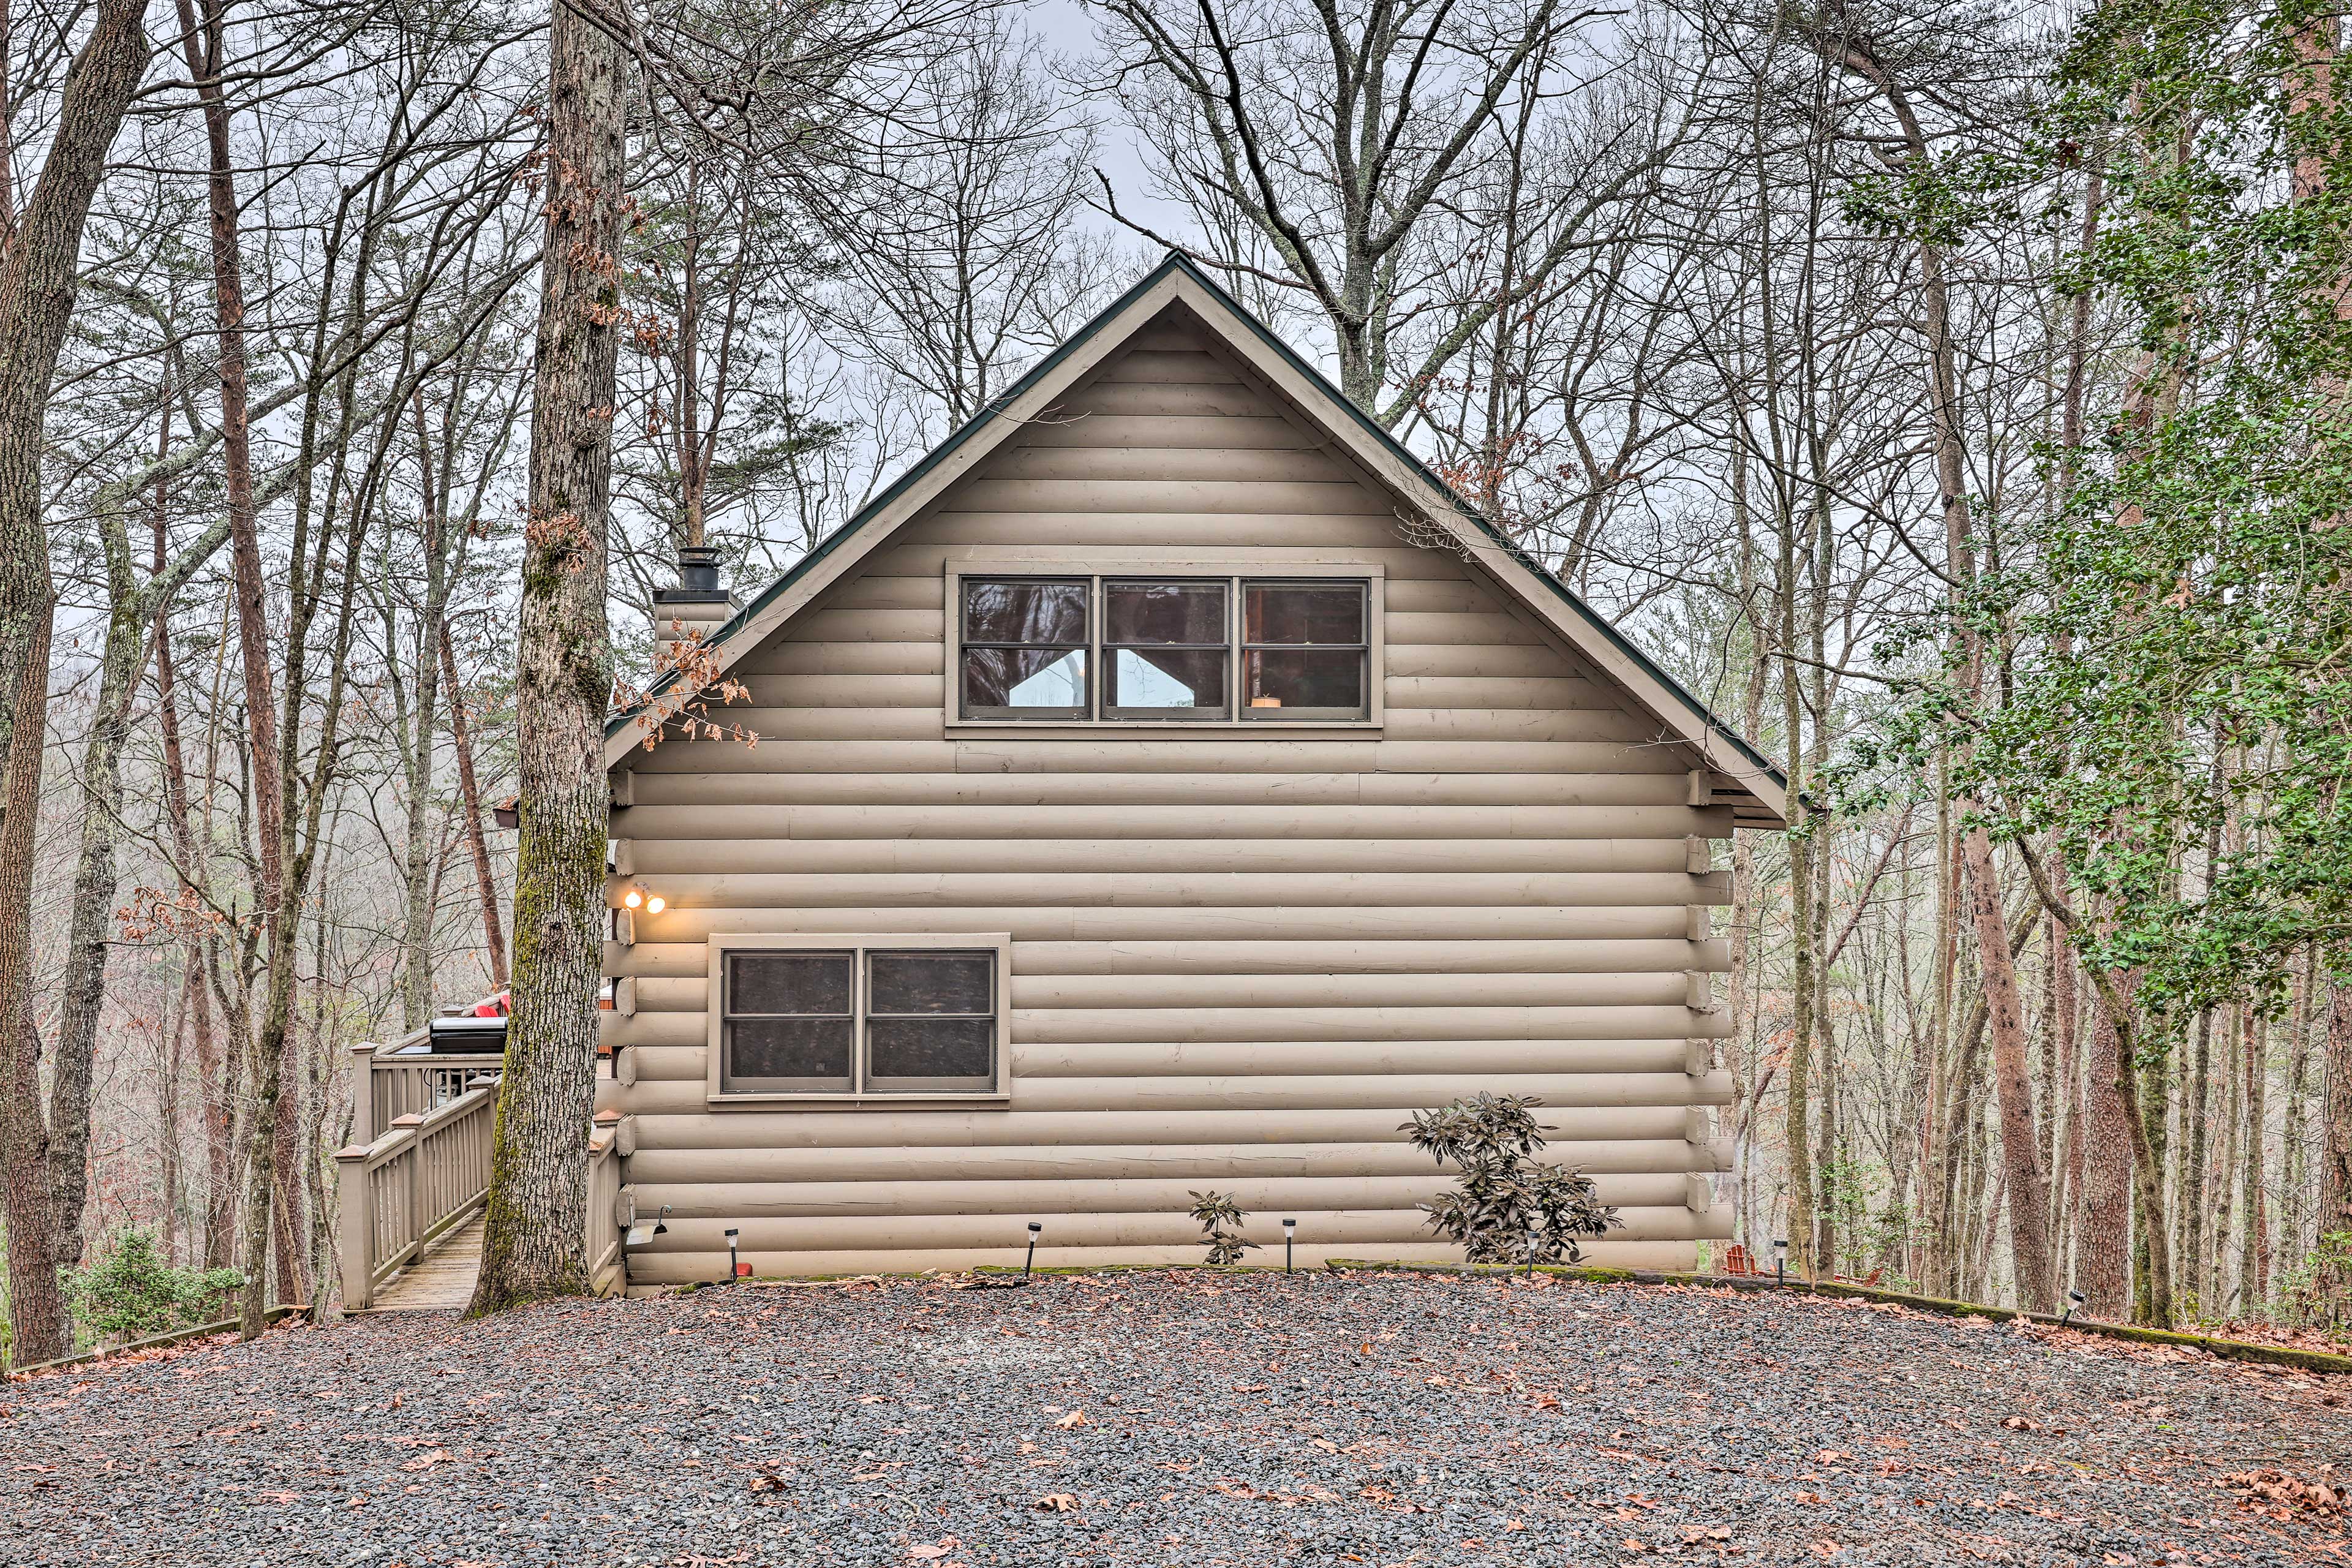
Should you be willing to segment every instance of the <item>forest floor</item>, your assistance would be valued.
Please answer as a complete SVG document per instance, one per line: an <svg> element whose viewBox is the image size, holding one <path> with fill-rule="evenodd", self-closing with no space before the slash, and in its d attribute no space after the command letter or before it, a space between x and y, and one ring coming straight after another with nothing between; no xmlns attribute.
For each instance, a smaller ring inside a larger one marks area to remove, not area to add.
<svg viewBox="0 0 2352 1568"><path fill-rule="evenodd" d="M1042 1278L1028 1290L961 1290L945 1282L716 1288L670 1299L552 1304L474 1325L443 1313L382 1314L0 1385L0 1563L31 1564L443 1565L997 1564L2011 1563L2352 1563L2340 1492L2352 1464L2352 1382L2085 1336L1789 1296L1450 1276L1148 1273Z"/></svg>

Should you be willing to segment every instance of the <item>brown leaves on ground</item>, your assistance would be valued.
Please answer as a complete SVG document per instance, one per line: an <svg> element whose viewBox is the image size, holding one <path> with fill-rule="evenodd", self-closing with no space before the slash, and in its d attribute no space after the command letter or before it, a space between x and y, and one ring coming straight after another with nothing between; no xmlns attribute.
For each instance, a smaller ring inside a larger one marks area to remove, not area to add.
<svg viewBox="0 0 2352 1568"><path fill-rule="evenodd" d="M1032 1506L1038 1510L1056 1513L1074 1512L1080 1509L1080 1500L1076 1495L1066 1493L1049 1493L1039 1497L1034 1500Z"/></svg>
<svg viewBox="0 0 2352 1568"><path fill-rule="evenodd" d="M2342 1517L2347 1510L2347 1483L2333 1474L2334 1466L2321 1466L2322 1479L2307 1480L2275 1467L2230 1473L2220 1483L2222 1489L2237 1494L2242 1507L2283 1521L2302 1516Z"/></svg>
<svg viewBox="0 0 2352 1568"><path fill-rule="evenodd" d="M1058 1428L1074 1428L1088 1425L1082 1410L1073 1409L1054 1423Z"/></svg>

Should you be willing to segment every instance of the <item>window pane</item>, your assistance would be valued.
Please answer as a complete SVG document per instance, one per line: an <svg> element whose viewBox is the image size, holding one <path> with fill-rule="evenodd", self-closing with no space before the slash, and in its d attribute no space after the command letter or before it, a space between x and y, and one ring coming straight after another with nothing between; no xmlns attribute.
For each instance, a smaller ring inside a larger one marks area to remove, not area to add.
<svg viewBox="0 0 2352 1568"><path fill-rule="evenodd" d="M1212 710L1222 714L1226 702L1226 653L1224 649L1122 648L1109 649L1106 706L1118 709Z"/></svg>
<svg viewBox="0 0 2352 1568"><path fill-rule="evenodd" d="M964 652L963 704L967 710L1020 708L1085 710L1087 702L1085 650L969 648Z"/></svg>
<svg viewBox="0 0 2352 1568"><path fill-rule="evenodd" d="M730 954L727 1010L730 1015L786 1014L829 1014L845 1016L851 1012L852 956L845 952L741 952Z"/></svg>
<svg viewBox="0 0 2352 1568"><path fill-rule="evenodd" d="M875 1018L868 1026L868 1080L895 1079L983 1079L990 1078L996 1026L992 1019L918 1018L891 1019Z"/></svg>
<svg viewBox="0 0 2352 1568"><path fill-rule="evenodd" d="M833 1018L768 1018L734 1020L727 1024L727 1076L731 1079L815 1079L845 1090L849 1088L853 1024L848 1017Z"/></svg>
<svg viewBox="0 0 2352 1568"><path fill-rule="evenodd" d="M877 952L869 954L869 1011L874 1014L990 1014L995 957L992 952Z"/></svg>
<svg viewBox="0 0 2352 1568"><path fill-rule="evenodd" d="M1106 642L1157 644L1222 644L1226 640L1224 584L1105 584Z"/></svg>
<svg viewBox="0 0 2352 1568"><path fill-rule="evenodd" d="M1341 709L1361 713L1365 709L1363 669L1365 655L1358 650L1253 650L1244 657L1248 704L1252 710L1279 709Z"/></svg>
<svg viewBox="0 0 2352 1568"><path fill-rule="evenodd" d="M1366 640L1364 619L1365 594L1360 584L1334 586L1284 584L1245 585L1244 642L1299 645L1363 644Z"/></svg>
<svg viewBox="0 0 2352 1568"><path fill-rule="evenodd" d="M1085 584L1066 582L980 582L967 580L964 585L965 641L1039 644L1066 644L1086 642L1087 591Z"/></svg>

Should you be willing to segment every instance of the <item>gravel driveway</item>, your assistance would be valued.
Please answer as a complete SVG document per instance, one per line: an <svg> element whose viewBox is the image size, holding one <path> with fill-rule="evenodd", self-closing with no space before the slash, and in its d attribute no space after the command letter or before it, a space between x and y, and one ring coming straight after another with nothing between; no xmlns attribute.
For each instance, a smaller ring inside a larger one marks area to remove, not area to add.
<svg viewBox="0 0 2352 1568"><path fill-rule="evenodd" d="M2109 1564L2352 1563L2344 1513L2268 1500L2250 1510L2224 1478L2266 1468L2340 1486L2352 1466L2352 1382L1854 1305L1641 1287L1410 1276L1151 1273L1041 1279L1029 1290L961 1291L940 1282L718 1289L667 1300L557 1304L476 1326L437 1314L387 1315L0 1388L0 1562L14 1563L331 1564L1097 1564L1766 1563Z"/></svg>

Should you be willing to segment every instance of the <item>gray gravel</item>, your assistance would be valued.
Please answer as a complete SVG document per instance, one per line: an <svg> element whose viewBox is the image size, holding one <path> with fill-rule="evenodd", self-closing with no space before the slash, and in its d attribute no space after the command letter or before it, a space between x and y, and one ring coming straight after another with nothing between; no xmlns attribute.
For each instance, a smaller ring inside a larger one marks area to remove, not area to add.
<svg viewBox="0 0 2352 1568"><path fill-rule="evenodd" d="M0 1387L0 1562L14 1563L356 1564L1097 1564L1764 1563L2263 1563L2347 1561L2343 1513L2250 1511L2223 1478L2265 1466L2321 1481L2352 1469L2352 1384L2093 1341L1788 1297L1421 1276L1177 1273L1043 1279L1027 1291L958 1291L940 1282L716 1289L667 1300L551 1305L477 1326L443 1315L388 1315Z"/></svg>

